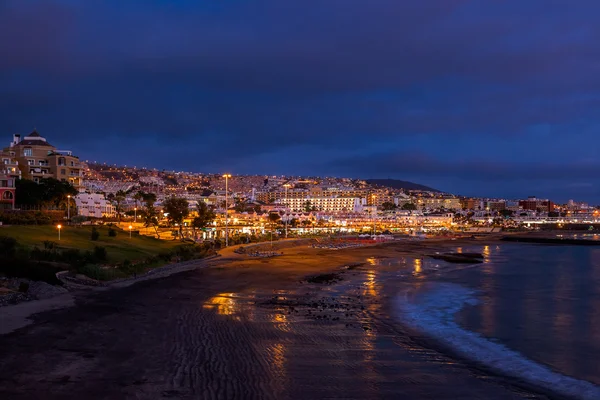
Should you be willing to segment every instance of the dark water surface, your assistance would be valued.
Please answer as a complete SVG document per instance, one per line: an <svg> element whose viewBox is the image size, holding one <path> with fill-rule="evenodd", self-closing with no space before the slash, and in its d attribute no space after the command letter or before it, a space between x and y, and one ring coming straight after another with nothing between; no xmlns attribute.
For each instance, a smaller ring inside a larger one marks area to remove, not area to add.
<svg viewBox="0 0 600 400"><path fill-rule="evenodd" d="M479 304L466 306L456 316L456 322L463 328L477 333L522 354L529 359L549 367L556 372L600 385L600 248L569 246L555 246L505 244L498 246L473 247L463 251L482 251L487 259L480 267L450 272L442 280L477 290L475 297L479 300Z"/></svg>

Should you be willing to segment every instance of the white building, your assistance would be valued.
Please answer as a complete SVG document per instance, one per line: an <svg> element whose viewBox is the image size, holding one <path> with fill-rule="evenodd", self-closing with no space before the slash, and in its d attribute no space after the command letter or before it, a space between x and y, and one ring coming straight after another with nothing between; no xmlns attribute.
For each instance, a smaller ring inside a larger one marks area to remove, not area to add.
<svg viewBox="0 0 600 400"><path fill-rule="evenodd" d="M294 212L306 211L307 202L309 202L311 208L314 207L317 211L328 212L358 212L362 211L365 200L357 197L309 197L305 198L297 198L279 199L276 203L285 205L289 209Z"/></svg>
<svg viewBox="0 0 600 400"><path fill-rule="evenodd" d="M116 211L114 206L109 201L105 199L104 195L95 193L92 194L88 193L80 193L75 197L75 201L78 212L78 215L96 218L101 218L104 216L114 216Z"/></svg>

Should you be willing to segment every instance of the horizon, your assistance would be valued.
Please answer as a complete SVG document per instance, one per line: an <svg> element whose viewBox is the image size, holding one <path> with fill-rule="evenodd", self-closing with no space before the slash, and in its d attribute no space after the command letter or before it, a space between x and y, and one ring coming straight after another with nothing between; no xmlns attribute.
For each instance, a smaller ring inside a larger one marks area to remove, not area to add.
<svg viewBox="0 0 600 400"><path fill-rule="evenodd" d="M186 1L135 3L59 0L25 2L10 0L0 3L0 50L9 56L0 60L0 125L6 145L14 133L26 134L35 128L54 145L59 143L84 159L98 159L123 165L153 165L160 169L226 171L263 175L338 176L405 180L455 194L480 197L519 198L531 195L563 202L572 199L600 205L599 163L596 150L599 146L597 104L600 79L595 67L600 60L597 44L600 31L594 18L600 11L600 3L585 0L576 9L566 4L536 0L484 4L459 1L436 0L428 3L383 1L367 4L356 0L336 1L309 8L302 2L236 1L221 5Z"/></svg>

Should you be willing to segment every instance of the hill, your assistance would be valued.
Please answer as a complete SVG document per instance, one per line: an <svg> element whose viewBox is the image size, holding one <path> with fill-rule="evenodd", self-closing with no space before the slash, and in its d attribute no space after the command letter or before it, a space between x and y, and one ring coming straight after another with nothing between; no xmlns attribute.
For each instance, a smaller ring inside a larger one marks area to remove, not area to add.
<svg viewBox="0 0 600 400"><path fill-rule="evenodd" d="M365 181L370 184L375 185L384 186L396 189L415 190L427 191L434 192L440 192L442 191L432 188L411 182L394 179L369 179Z"/></svg>

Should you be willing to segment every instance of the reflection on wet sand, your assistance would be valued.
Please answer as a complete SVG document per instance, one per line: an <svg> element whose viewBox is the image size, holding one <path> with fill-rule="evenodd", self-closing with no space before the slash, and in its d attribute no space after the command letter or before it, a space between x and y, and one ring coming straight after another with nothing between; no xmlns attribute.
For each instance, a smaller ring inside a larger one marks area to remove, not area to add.
<svg viewBox="0 0 600 400"><path fill-rule="evenodd" d="M239 305L235 297L235 293L220 293L215 296L210 298L203 304L203 308L208 309L214 309L218 315L233 315L239 312Z"/></svg>

